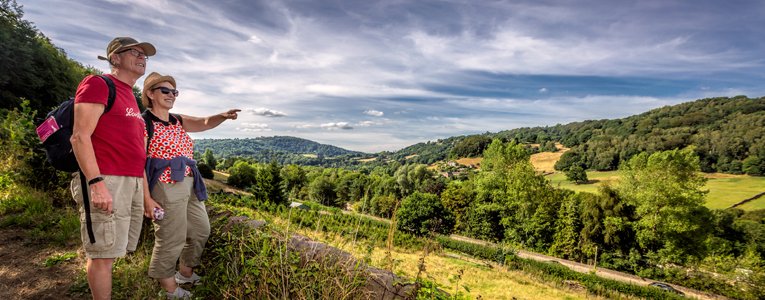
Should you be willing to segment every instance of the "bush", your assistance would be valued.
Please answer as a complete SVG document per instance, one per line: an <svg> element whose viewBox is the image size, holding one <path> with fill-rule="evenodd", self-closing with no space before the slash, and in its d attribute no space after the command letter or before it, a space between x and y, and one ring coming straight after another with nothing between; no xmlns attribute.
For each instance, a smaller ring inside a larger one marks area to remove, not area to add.
<svg viewBox="0 0 765 300"><path fill-rule="evenodd" d="M452 232L454 225L454 218L449 210L445 209L439 197L436 195L425 193L416 192L403 200L401 206L396 213L396 217L398 224L398 229L419 236L425 236L433 233L448 234Z"/></svg>
<svg viewBox="0 0 765 300"><path fill-rule="evenodd" d="M202 163L198 165L198 168L200 172L202 177L208 179L213 179L214 175L212 168L206 164Z"/></svg>

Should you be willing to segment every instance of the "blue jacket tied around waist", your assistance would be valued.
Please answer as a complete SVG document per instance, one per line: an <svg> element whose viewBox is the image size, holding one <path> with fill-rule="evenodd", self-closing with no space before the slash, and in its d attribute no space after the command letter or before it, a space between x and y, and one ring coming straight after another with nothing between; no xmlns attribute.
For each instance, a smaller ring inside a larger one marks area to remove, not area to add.
<svg viewBox="0 0 765 300"><path fill-rule="evenodd" d="M170 176L173 181L183 181L185 177L185 171L187 166L190 167L193 174L193 181L194 192L197 198L202 201L207 199L207 191L201 174L197 167L197 162L194 160L184 156L179 156L172 159L151 158L147 158L146 167L145 166L150 192L158 181L161 175L167 167L170 167Z"/></svg>

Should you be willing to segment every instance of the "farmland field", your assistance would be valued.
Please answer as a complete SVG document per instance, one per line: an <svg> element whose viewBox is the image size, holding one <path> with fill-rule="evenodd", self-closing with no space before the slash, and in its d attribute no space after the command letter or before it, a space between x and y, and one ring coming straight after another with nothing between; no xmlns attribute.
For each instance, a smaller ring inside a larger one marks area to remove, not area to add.
<svg viewBox="0 0 765 300"><path fill-rule="evenodd" d="M765 191L765 177L757 177L742 175L734 175L713 173L704 175L708 178L706 188L709 192L707 196L706 206L711 209L721 209L728 208L737 203L743 200L754 196ZM588 177L592 183L577 185L567 180L564 173L557 173L547 176L553 186L557 186L576 191L581 191L597 193L599 185L605 182L619 179L618 171L601 172L595 171L587 171ZM748 210L765 209L765 197L761 197L738 207L744 210Z"/></svg>

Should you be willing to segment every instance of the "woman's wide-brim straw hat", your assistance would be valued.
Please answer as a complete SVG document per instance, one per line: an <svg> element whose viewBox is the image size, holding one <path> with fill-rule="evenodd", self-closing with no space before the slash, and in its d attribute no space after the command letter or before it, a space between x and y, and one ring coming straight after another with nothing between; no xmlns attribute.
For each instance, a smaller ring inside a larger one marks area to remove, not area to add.
<svg viewBox="0 0 765 300"><path fill-rule="evenodd" d="M151 88L158 84L162 82L168 82L175 88L177 87L175 79L171 76L167 75L162 75L156 72L152 72L152 73L148 75L144 81L144 84L142 92L142 96L141 100L144 107L150 107L150 101L147 95L148 92L150 92Z"/></svg>

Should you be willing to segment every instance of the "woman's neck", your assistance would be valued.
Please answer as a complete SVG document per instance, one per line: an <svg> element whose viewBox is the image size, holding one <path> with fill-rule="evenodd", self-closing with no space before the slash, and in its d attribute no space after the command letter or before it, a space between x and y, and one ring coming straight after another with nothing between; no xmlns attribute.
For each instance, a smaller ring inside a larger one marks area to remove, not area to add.
<svg viewBox="0 0 765 300"><path fill-rule="evenodd" d="M158 118L164 121L169 122L169 110L162 108L158 107L154 107L150 109L152 114L153 114Z"/></svg>

